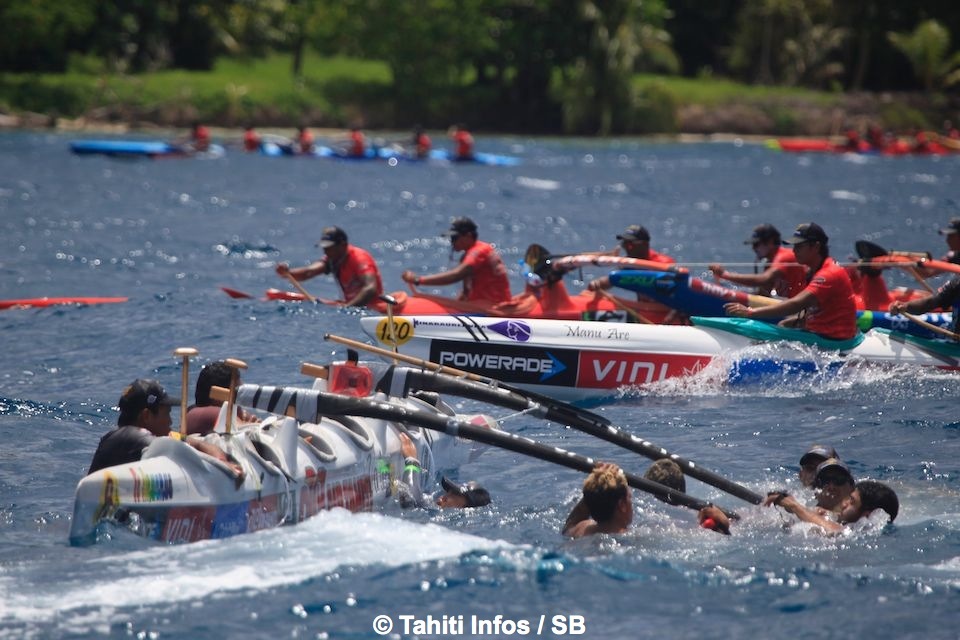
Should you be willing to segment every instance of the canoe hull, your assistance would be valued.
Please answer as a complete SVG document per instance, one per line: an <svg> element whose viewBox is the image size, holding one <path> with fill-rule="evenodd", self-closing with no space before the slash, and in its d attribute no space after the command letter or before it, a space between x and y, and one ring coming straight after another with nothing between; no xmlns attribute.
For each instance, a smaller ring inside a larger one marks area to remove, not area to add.
<svg viewBox="0 0 960 640"><path fill-rule="evenodd" d="M465 316L395 316L394 330L401 353L496 379L565 401L593 401L615 396L623 387L639 387L671 378L693 376L719 358L735 363L741 353L759 341L720 329L689 326L651 325ZM957 368L958 358L940 356L880 331L870 331L860 345L840 355L881 364ZM811 355L814 348L789 342L780 342L760 359L783 364L817 362ZM387 318L367 317L360 319L363 331L387 348L392 348Z"/></svg>
<svg viewBox="0 0 960 640"><path fill-rule="evenodd" d="M259 423L236 425L232 434L214 433L203 437L225 451L245 469L241 482L227 466L174 438L156 438L145 451L140 461L106 468L84 477L77 486L70 538L71 545L95 544L103 522L119 523L144 538L171 543L221 538L302 521L323 510L339 507L354 511L368 511L389 500L405 466L396 424L389 421L359 418L318 418L315 409L312 416L272 417ZM454 469L476 455L477 451L468 441L409 425L407 431L422 460L430 460L430 474ZM242 384L237 393L238 404L244 404L246 398L304 398L310 391ZM413 398L401 401L420 410L449 415L453 412L443 405L436 408ZM495 422L486 416L458 416L487 427ZM221 411L220 425L224 423L225 409Z"/></svg>

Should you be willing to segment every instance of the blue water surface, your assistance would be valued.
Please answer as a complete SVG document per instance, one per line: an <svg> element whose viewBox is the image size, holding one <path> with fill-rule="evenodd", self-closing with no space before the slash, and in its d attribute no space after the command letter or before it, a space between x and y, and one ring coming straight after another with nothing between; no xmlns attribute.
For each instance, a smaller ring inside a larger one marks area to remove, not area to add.
<svg viewBox="0 0 960 640"><path fill-rule="evenodd" d="M379 261L387 290L402 290L401 269L429 272L451 267L449 243L439 236L453 215L469 215L506 256L515 290L521 290L516 262L533 241L559 253L609 248L627 224L645 224L655 246L704 275L706 262L751 262L746 239L754 225L771 221L784 232L812 219L826 228L834 256L846 260L858 238L901 250L946 250L937 229L960 212L957 196L960 157L797 156L750 144L479 138L479 150L522 157L517 167L367 162L244 155L233 149L223 159L135 161L72 156L65 134L0 133L0 299L52 296L128 296L126 304L0 310L0 638L130 637L143 638L370 638L377 615L390 617L393 637L413 637L400 616L465 616L462 637L472 637L470 619L511 621L484 637L565 636L554 615L588 638L957 638L960 606L960 377L950 372L827 366L822 373L730 387L723 370L624 394L596 409L622 427L761 492L784 487L806 497L796 482L797 459L814 441L835 445L857 477L887 481L901 496L901 513L892 526L877 518L838 538L824 538L777 510L751 506L691 479L688 492L742 513L729 538L696 527L695 513L636 494L634 528L626 535L566 542L558 531L579 493L581 474L493 449L461 469L460 477L479 479L495 498L491 508L458 512L325 513L301 525L216 541L165 547L118 532L93 547L71 548L67 542L74 488L85 472L100 436L115 424L118 393L132 379L148 375L177 390L181 371L172 351L184 345L200 349L190 379L204 362L229 356L248 362L245 380L267 384L308 384L298 366L344 356L343 348L322 339L328 332L361 339L356 311L257 300L268 287L285 287L272 269L280 259L300 266L316 258L321 227L336 223ZM512 431L643 472L648 462L596 439L534 418L488 408ZM336 298L340 293L328 277L306 283L317 296ZM234 301L219 290L222 285L250 292L256 299ZM904 275L891 275L891 284L916 285ZM572 274L571 288L597 273ZM457 403L465 412L482 409L469 401ZM457 637L428 631L420 637Z"/></svg>

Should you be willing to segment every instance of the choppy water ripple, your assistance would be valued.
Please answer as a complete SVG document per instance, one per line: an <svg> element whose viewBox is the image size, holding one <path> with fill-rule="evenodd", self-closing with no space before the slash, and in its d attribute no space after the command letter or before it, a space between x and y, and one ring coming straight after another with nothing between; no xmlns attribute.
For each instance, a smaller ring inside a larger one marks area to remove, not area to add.
<svg viewBox="0 0 960 640"><path fill-rule="evenodd" d="M734 354L690 379L622 390L615 401L594 408L617 425L759 492L782 487L808 498L796 480L798 458L813 441L834 444L857 477L879 479L895 487L903 505L894 526L872 521L841 538L825 539L773 510L756 508L691 479L687 491L742 514L730 539L697 528L694 513L636 494L634 530L621 537L565 542L558 531L577 498L582 475L493 449L460 470L460 479L479 478L495 497L491 508L470 512L387 510L387 514L326 514L301 526L195 545L159 548L120 529L105 531L102 544L78 550L67 546L73 492L101 435L113 426L118 392L135 377L154 377L179 394L178 346L199 348L191 377L209 360L232 356L248 362L245 381L304 385L300 362L324 363L344 351L322 337L328 332L358 338L357 312L261 298L268 287L286 288L272 268L278 259L300 266L317 258L320 229L336 223L380 262L386 290L406 290L400 270L436 271L453 265L448 242L438 236L454 215L470 215L480 223L480 236L502 248L517 290L518 260L534 241L556 253L608 249L628 223L648 226L655 247L691 263L751 261L743 241L756 223L773 222L783 231L813 219L828 229L834 255L846 258L861 237L893 249L943 251L937 228L958 212L955 185L959 159L792 156L745 144L657 145L642 141L480 139L483 150L524 155L521 167L352 163L229 154L220 161L125 162L69 155L64 136L10 133L0 136L0 298L100 294L130 297L121 305L0 310L0 439L0 552L0 637L277 637L368 638L375 615L457 615L537 620L540 616L584 614L589 637L795 637L843 637L952 638L960 594L960 429L955 410L960 387L956 374L865 367L824 357L816 371L728 384L730 366L747 354ZM648 462L584 434L523 415L501 413L506 429L643 473ZM340 293L328 277L306 284L316 296L336 298ZM229 299L221 286L247 291L253 299ZM572 273L571 288L599 273ZM891 273L891 284L915 286L907 276ZM485 410L471 401L454 402L461 411Z"/></svg>

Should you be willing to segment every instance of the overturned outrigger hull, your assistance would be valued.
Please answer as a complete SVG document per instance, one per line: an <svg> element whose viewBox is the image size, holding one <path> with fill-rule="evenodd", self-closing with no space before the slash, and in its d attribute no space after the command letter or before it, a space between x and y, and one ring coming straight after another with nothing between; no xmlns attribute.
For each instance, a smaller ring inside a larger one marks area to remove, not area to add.
<svg viewBox="0 0 960 640"><path fill-rule="evenodd" d="M283 413L290 407L297 417L272 416L261 422L237 425L231 434L217 432L204 437L224 449L246 472L240 481L230 467L174 438L156 438L137 462L102 469L82 479L77 488L70 537L72 545L94 544L103 522L121 523L143 537L170 543L222 538L302 521L325 509L340 507L355 511L371 510L388 500L403 471L404 462L398 433L401 429L409 435L424 463L424 477L458 467L476 453L472 444L459 438L379 419L318 416L316 408L298 400L298 389L241 385L236 396L240 405ZM397 400L378 393L370 399L402 403L415 411L443 415L488 426L494 422L486 416L457 416L441 402L434 404L413 397ZM226 413L221 411L221 427Z"/></svg>

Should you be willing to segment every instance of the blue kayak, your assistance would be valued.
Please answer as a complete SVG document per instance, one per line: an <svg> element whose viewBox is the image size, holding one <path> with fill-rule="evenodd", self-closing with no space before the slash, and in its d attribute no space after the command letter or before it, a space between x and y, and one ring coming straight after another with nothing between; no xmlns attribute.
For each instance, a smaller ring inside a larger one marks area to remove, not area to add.
<svg viewBox="0 0 960 640"><path fill-rule="evenodd" d="M395 150L387 147L367 147L363 155L359 156L350 154L344 150L325 146L316 146L312 155L318 157L352 161L381 160L386 160L392 158L398 158L402 155Z"/></svg>
<svg viewBox="0 0 960 640"><path fill-rule="evenodd" d="M185 152L178 147L162 141L112 140L79 140L70 143L71 151L76 154L83 155L133 156L150 157L177 155L181 155Z"/></svg>
<svg viewBox="0 0 960 640"><path fill-rule="evenodd" d="M70 143L71 152L80 155L104 155L112 157L141 158L173 157L216 158L222 157L225 153L225 149L222 145L211 144L206 151L198 152L187 146L181 146L162 141L118 140L78 140Z"/></svg>
<svg viewBox="0 0 960 640"><path fill-rule="evenodd" d="M611 272L609 277L614 286L639 293L690 316L725 317L724 304L733 301L747 304L741 299L745 293L693 277L685 272L636 270L621 270ZM866 310L858 312L858 326L862 332L874 328L882 328L928 339L940 338L938 334L901 316L893 316L886 312ZM947 329L951 329L952 313L928 313L917 316L929 323ZM770 323L780 319L769 319Z"/></svg>
<svg viewBox="0 0 960 640"><path fill-rule="evenodd" d="M452 162L473 163L492 166L515 166L520 165L522 161L519 157L478 152L474 153L470 158L456 158L450 151L442 149L430 150L429 159Z"/></svg>

